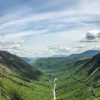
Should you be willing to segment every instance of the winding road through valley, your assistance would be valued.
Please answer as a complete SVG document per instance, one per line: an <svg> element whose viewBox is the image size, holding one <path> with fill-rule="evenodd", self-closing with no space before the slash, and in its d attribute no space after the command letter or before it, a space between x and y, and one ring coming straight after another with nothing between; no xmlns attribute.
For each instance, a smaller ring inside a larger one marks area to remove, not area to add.
<svg viewBox="0 0 100 100"><path fill-rule="evenodd" d="M55 81L57 80L56 76L54 80L54 87L53 92L54 100L56 100L56 91L55 93L56 86L56 82Z"/></svg>

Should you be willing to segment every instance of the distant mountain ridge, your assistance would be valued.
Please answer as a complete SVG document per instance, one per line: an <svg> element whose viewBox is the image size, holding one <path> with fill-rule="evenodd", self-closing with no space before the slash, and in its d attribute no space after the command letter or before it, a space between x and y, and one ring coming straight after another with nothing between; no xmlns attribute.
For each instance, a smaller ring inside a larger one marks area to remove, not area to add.
<svg viewBox="0 0 100 100"><path fill-rule="evenodd" d="M32 62L32 63L39 59L46 58L44 57L37 57L33 58L29 57L20 57L22 60L29 64Z"/></svg>
<svg viewBox="0 0 100 100"><path fill-rule="evenodd" d="M51 58L54 57L68 57L68 55L55 55L51 56Z"/></svg>
<svg viewBox="0 0 100 100"><path fill-rule="evenodd" d="M20 57L21 59L27 63L30 61L30 58L24 57Z"/></svg>
<svg viewBox="0 0 100 100"><path fill-rule="evenodd" d="M93 56L99 53L100 51L98 50L89 50L82 53L78 54L72 54L69 56L67 57L76 58L89 57Z"/></svg>
<svg viewBox="0 0 100 100"><path fill-rule="evenodd" d="M87 57L91 57L99 53L100 51L100 50L90 50L86 51L82 53L76 54L72 54L68 56L69 55L55 55L48 57L36 57L34 58L30 57L32 58L28 57L20 57L21 59L25 61L25 62L30 64L30 63L34 62L39 59L50 58L58 58L62 57L75 58L80 58Z"/></svg>

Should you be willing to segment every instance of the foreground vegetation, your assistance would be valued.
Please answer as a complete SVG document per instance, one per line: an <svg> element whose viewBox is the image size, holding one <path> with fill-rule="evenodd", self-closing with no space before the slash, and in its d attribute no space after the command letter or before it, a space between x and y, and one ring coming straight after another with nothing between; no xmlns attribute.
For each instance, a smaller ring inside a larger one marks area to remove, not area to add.
<svg viewBox="0 0 100 100"><path fill-rule="evenodd" d="M13 55L5 51L0 51L0 100L53 100L52 90L53 88L53 83L49 83L51 82L45 80L45 79L49 79L51 78L47 75L45 75L41 72L34 68L28 64L26 63L18 57L15 55Z"/></svg>
<svg viewBox="0 0 100 100"><path fill-rule="evenodd" d="M44 77L46 76L41 76L40 79L38 81L32 80L28 80L26 81L19 78L21 77L14 75L16 74L5 72L7 71L0 71L0 100L53 100L52 90L53 84L48 82L41 81L42 79L42 77L46 78Z"/></svg>

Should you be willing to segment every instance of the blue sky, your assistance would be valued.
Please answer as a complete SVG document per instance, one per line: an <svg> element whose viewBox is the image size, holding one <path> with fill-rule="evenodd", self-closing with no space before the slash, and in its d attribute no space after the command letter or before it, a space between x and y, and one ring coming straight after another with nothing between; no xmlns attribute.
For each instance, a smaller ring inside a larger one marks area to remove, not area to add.
<svg viewBox="0 0 100 100"><path fill-rule="evenodd" d="M5 50L18 55L27 57L28 56L32 57L41 56L63 55L68 55L74 53L79 53L84 51L93 49L96 50L100 50L100 26L100 10L99 12L100 6L100 0L8 0L0 0L0 48L1 50Z"/></svg>

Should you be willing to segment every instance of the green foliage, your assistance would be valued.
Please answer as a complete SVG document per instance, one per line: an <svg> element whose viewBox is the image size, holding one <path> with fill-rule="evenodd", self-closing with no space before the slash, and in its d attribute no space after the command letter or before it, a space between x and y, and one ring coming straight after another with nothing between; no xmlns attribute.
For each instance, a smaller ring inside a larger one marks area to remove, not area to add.
<svg viewBox="0 0 100 100"><path fill-rule="evenodd" d="M76 58L78 59L67 57L56 58L52 58L42 59L38 60L31 64L31 65L36 68L33 68L29 65L18 58L17 56L9 54L10 53L5 52L1 52L0 55L1 55L0 62L1 66L0 67L0 100L53 100L53 89L54 85L53 81L55 77L57 77L56 84L57 84L56 88L56 92L57 100L99 100L100 98L100 69L93 75L90 78L90 74L93 73L94 70L100 66L100 54L97 55L92 58ZM2 67L2 65L11 70L9 71ZM7 57L5 56L9 56L9 60Z"/></svg>
<svg viewBox="0 0 100 100"><path fill-rule="evenodd" d="M9 53L5 51L0 51L0 100L53 100L52 90L53 88L53 83L50 83L49 81L50 77L47 76L49 75L44 75L43 73L29 65L29 64L26 63L18 57ZM48 78L48 82L47 80Z"/></svg>
<svg viewBox="0 0 100 100"><path fill-rule="evenodd" d="M100 96L100 74L99 69L93 76L89 77L89 76L99 65L100 67L100 54L98 54L98 55L92 58L82 58L78 59L70 58L52 58L42 59L38 60L34 63L31 65L38 69L44 72L49 75L53 75L52 78L54 78L55 76L59 79L56 80L57 87L56 85L56 92L57 100L94 100L94 96L95 98L95 100L99 100Z"/></svg>
<svg viewBox="0 0 100 100"><path fill-rule="evenodd" d="M12 74L10 73L6 73L6 75L3 75L1 72L2 79L0 81L0 94L1 92L0 100L53 100L52 91L51 92L53 84L48 82L40 81L30 80L30 82L27 82L20 79L16 77ZM5 77L6 76L8 77Z"/></svg>

